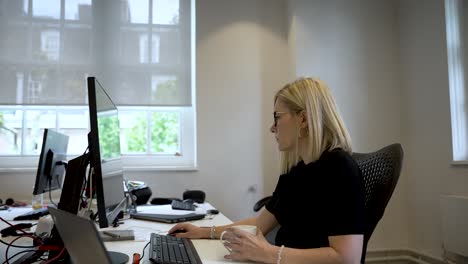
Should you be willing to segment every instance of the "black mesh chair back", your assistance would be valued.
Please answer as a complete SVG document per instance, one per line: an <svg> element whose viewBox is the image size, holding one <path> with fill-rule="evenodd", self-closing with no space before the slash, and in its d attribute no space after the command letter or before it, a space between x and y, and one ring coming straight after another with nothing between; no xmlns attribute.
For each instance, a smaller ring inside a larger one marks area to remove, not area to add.
<svg viewBox="0 0 468 264"><path fill-rule="evenodd" d="M352 156L356 161L361 170L363 177L365 189L366 226L364 237L363 254L363 261L365 258L368 242L375 228L382 217L386 207L392 195L400 175L403 157L403 150L401 145L396 143L385 147L375 152L369 153L353 153Z"/></svg>

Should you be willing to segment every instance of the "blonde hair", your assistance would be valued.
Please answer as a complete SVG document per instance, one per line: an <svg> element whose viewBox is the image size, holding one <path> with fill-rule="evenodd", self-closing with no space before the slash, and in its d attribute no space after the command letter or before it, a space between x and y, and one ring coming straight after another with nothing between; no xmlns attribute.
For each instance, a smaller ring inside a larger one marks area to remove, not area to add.
<svg viewBox="0 0 468 264"><path fill-rule="evenodd" d="M352 152L350 136L345 126L335 101L327 85L321 80L314 78L300 78L293 82L286 85L275 94L274 102L279 100L287 106L291 112L298 113L305 110L307 119L308 129L307 139L309 142L307 151L311 154L312 161L318 160L324 151L340 148L349 153ZM282 173L286 173L299 162L298 143L301 128L297 127L297 133L296 146L295 150L287 151L282 151L280 155Z"/></svg>

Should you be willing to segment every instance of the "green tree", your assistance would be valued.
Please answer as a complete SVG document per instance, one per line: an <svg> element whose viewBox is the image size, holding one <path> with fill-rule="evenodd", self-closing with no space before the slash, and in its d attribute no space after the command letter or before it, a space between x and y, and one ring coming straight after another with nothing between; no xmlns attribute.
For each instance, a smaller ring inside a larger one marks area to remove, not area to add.
<svg viewBox="0 0 468 264"><path fill-rule="evenodd" d="M101 156L105 159L109 159L120 155L120 134L119 136L120 131L119 127L118 116L114 115L104 116L99 117L99 122L98 126L99 134L99 141Z"/></svg>
<svg viewBox="0 0 468 264"><path fill-rule="evenodd" d="M151 114L151 153L174 153L179 151L179 138L180 114L176 112L155 112ZM124 133L128 143L128 150L131 152L146 152L146 144L147 146L146 138L147 122L146 115L140 115L136 119L135 125Z"/></svg>
<svg viewBox="0 0 468 264"><path fill-rule="evenodd" d="M146 152L147 139L146 134L147 127L146 118L146 114L144 113L139 113L136 117L135 125L130 129L124 131L124 135L128 143L127 145L129 153L130 152Z"/></svg>
<svg viewBox="0 0 468 264"><path fill-rule="evenodd" d="M151 130L151 139L152 143L151 148L152 152L158 153L159 152L165 152L174 153L179 151L179 134L180 114L175 112L156 112L152 114L151 119L152 123Z"/></svg>
<svg viewBox="0 0 468 264"><path fill-rule="evenodd" d="M4 117L2 112L0 112L0 127L3 127L4 125Z"/></svg>

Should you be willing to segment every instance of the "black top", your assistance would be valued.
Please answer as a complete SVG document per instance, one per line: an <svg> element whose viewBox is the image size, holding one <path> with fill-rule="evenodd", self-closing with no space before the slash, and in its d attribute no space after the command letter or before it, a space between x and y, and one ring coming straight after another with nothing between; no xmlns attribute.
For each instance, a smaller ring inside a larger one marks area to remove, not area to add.
<svg viewBox="0 0 468 264"><path fill-rule="evenodd" d="M360 169L351 156L346 152L340 149L336 149L322 154L319 160L306 164L302 161L292 168L289 173L281 175L271 200L266 204L266 209L274 215L281 226L277 234L275 242L278 246L282 245L293 248L316 248L329 246L328 236L355 234L364 234L365 227L364 208L364 187Z"/></svg>

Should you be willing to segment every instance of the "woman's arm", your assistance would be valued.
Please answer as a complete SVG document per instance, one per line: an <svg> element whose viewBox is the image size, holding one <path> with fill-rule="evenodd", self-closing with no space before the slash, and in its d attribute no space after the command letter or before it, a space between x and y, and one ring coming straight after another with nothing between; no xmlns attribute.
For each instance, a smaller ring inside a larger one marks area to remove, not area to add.
<svg viewBox="0 0 468 264"><path fill-rule="evenodd" d="M216 226L212 227L214 232L214 238L219 238L222 232L228 228L235 225L255 225L261 230L264 235L274 228L277 224L276 218L267 209L263 208L258 216L237 221L231 224L222 226ZM186 233L178 233L174 235L178 237L195 238L211 238L211 227L207 227L203 228L197 227L189 223L179 223L170 229L167 233L171 234L177 230L184 230Z"/></svg>
<svg viewBox="0 0 468 264"><path fill-rule="evenodd" d="M263 207L260 212L256 219L255 225L263 232L261 233L265 235L268 233L274 228L278 225L278 223L274 215L270 212L264 207Z"/></svg>
<svg viewBox="0 0 468 264"><path fill-rule="evenodd" d="M231 254L224 257L228 259L244 261L245 260L252 260L257 262L274 264L281 263L283 264L288 263L303 264L314 263L337 264L359 264L361 259L363 240L363 235L351 235L329 236L329 242L330 246L321 248L305 249L283 248L268 244L261 235L254 236L249 234L243 234L236 230L233 230L234 236L228 237Z"/></svg>
<svg viewBox="0 0 468 264"><path fill-rule="evenodd" d="M330 246L321 248L309 249L305 249L283 248L281 256L281 263L295 263L299 264L314 263L324 263L358 264L360 263L363 243L363 235L341 235L337 236L329 236L329 242ZM265 263L271 263L276 264L280 247L274 247L273 252L270 252L270 257L265 258ZM272 254L274 258L271 258Z"/></svg>
<svg viewBox="0 0 468 264"><path fill-rule="evenodd" d="M245 219L237 221L229 225L219 226L215 226L215 230L214 234L215 238L219 238L222 232L228 228L232 226L239 225L255 225L261 230L263 234L267 234L271 230L278 224L274 215L264 208L263 207L259 214L255 217ZM209 238L210 236L210 229L206 229L206 237Z"/></svg>

